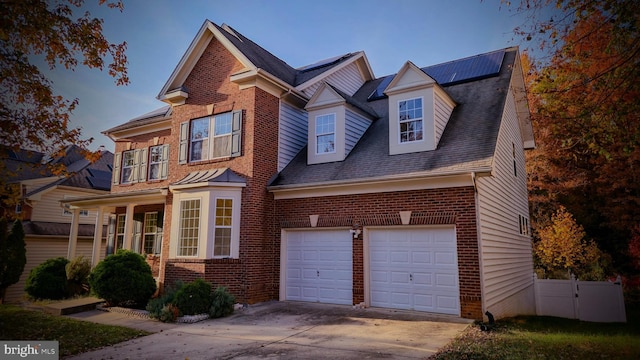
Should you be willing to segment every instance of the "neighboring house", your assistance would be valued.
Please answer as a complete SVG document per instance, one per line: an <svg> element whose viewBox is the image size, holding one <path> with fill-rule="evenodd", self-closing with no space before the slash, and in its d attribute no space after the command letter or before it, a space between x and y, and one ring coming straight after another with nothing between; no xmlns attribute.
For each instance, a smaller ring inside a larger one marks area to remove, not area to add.
<svg viewBox="0 0 640 360"><path fill-rule="evenodd" d="M15 151L3 148L3 158L9 174L6 180L20 185L23 195L12 216L22 219L27 253L27 262L19 281L7 289L5 301L10 302L18 302L23 299L25 282L31 270L48 259L58 257L69 257L71 250L78 256L82 255L90 259L95 251L97 257L104 257L104 233L99 232L100 242L94 242L94 234L97 212L90 210L78 210L76 215L60 206L60 200L104 194L109 194L113 153L106 151L102 153L100 159L93 163L87 161L79 147L72 145L65 149L65 154L58 158L46 158L42 153L24 150ZM78 241L75 249L69 248L69 234L75 219L77 221ZM68 176L58 176L51 173L50 168L57 165L65 165ZM93 250L93 243L103 246Z"/></svg>
<svg viewBox="0 0 640 360"><path fill-rule="evenodd" d="M206 21L157 97L169 105L103 132L116 143L112 194L62 201L71 209L95 209L110 216L108 254L121 247L147 254L160 284L201 278L226 287L243 303L254 303L273 299L348 304L426 311L482 320L485 310L499 316L535 313L524 150L534 147L518 49L509 48L424 68L407 61L396 74L376 79L363 52L349 53L295 69L231 28Z"/></svg>

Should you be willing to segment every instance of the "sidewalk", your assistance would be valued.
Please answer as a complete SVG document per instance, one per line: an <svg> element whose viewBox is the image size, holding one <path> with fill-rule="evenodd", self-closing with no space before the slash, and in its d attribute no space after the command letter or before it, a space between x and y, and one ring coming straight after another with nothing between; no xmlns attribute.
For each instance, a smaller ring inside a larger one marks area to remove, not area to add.
<svg viewBox="0 0 640 360"><path fill-rule="evenodd" d="M155 320L139 318L120 313L97 310L91 310L74 314L66 315L65 316L79 320L88 321L96 323L111 325L122 326L150 332L156 333L175 328L181 326L181 324L173 323L165 323Z"/></svg>

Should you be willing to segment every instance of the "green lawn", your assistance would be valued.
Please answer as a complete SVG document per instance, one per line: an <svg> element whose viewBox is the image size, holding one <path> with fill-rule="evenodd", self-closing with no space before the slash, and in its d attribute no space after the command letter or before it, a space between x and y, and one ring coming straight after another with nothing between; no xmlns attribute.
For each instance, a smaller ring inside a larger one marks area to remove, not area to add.
<svg viewBox="0 0 640 360"><path fill-rule="evenodd" d="M628 323L592 323L560 318L527 316L499 320L491 331L485 332L481 331L478 325L473 325L451 343L432 358L440 360L447 359L472 359L476 360L489 359L578 359L582 360L595 359L640 359L640 314L635 312L627 315Z"/></svg>
<svg viewBox="0 0 640 360"><path fill-rule="evenodd" d="M149 335L150 333L143 331L122 327L92 323L73 319L61 316L55 316L10 305L0 305L0 340L59 340L60 357L68 356L111 345L137 337Z"/></svg>

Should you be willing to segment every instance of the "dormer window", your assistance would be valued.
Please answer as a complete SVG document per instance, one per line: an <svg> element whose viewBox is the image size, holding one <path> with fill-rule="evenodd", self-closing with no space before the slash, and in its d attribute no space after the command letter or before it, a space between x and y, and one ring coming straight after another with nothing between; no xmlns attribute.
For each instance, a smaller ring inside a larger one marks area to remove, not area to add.
<svg viewBox="0 0 640 360"><path fill-rule="evenodd" d="M316 117L316 154L321 155L319 154L335 153L336 150L335 145L335 132L336 128L335 113L330 114L322 115Z"/></svg>
<svg viewBox="0 0 640 360"><path fill-rule="evenodd" d="M398 115L399 117L399 127L400 143L404 143L423 140L423 131L424 127L423 122L423 115L422 98L415 98L413 99L399 101Z"/></svg>

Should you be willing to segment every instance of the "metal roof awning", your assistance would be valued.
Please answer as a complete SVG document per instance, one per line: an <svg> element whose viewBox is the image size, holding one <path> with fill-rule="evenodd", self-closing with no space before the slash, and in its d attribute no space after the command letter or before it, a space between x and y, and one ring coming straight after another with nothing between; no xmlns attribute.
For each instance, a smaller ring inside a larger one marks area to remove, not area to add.
<svg viewBox="0 0 640 360"><path fill-rule="evenodd" d="M190 173L182 179L170 185L169 189L173 191L174 190L189 188L213 186L238 187L246 187L246 180L228 168L219 168L217 169L212 169L192 172Z"/></svg>

